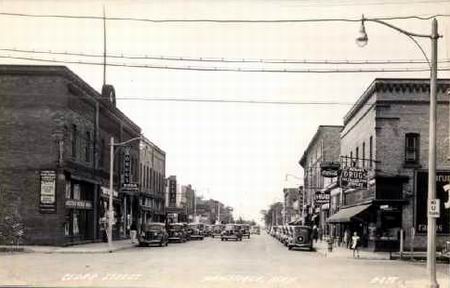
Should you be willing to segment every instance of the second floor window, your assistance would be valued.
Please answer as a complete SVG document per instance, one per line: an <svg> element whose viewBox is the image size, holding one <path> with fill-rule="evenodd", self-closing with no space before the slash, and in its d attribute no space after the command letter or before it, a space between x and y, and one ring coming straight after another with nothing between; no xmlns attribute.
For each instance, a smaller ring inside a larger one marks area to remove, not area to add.
<svg viewBox="0 0 450 288"><path fill-rule="evenodd" d="M92 143L91 134L90 132L86 132L85 147L85 160L86 162L90 162L91 160L91 147Z"/></svg>
<svg viewBox="0 0 450 288"><path fill-rule="evenodd" d="M71 152L73 158L77 158L77 152L78 134L77 127L76 125L72 125L71 145L72 154Z"/></svg>
<svg viewBox="0 0 450 288"><path fill-rule="evenodd" d="M416 164L419 162L419 134L415 133L409 133L405 135L405 163Z"/></svg>

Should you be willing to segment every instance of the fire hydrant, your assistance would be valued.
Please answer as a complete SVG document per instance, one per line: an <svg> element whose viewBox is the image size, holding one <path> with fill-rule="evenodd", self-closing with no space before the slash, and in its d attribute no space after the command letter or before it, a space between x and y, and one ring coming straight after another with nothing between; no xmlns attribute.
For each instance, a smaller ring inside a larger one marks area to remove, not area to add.
<svg viewBox="0 0 450 288"><path fill-rule="evenodd" d="M328 239L328 243L327 241L328 247L328 252L332 252L333 248L333 239L332 238Z"/></svg>

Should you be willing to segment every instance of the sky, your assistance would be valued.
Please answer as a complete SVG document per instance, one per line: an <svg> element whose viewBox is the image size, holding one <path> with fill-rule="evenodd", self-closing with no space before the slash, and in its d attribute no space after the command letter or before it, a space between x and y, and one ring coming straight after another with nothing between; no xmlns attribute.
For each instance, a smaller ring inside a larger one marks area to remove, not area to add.
<svg viewBox="0 0 450 288"><path fill-rule="evenodd" d="M429 72L365 73L291 73L200 71L121 67L107 67L106 82L115 86L118 107L142 128L143 134L167 153L166 175L176 175L180 184L190 184L204 197L217 199L234 208L235 216L260 221L260 210L268 207L270 203L281 200L283 187L295 187L301 184L303 172L298 162L319 125L342 125L344 114L376 77L429 77ZM249 23L162 22L117 21L107 20L106 25L107 53L117 55L162 56L237 59L356 60L383 60L408 59L423 60L422 54L412 41L405 36L380 24L367 22L368 45L362 49L354 43L361 25L356 22ZM359 19L363 13L366 18L400 16L450 14L450 1L426 0L333 0L217 1L0 1L0 12L39 14L102 16L104 6L106 16L155 19L297 19L340 18ZM9 52L1 49L10 49L97 54L103 54L103 21L89 19L37 18L0 15L0 59L5 64L53 64L27 60L1 58L7 56L18 56L63 61L101 62L102 58L29 53ZM224 63L148 60L108 59L109 63L186 67L220 67L248 69L326 69L415 67L426 68L423 64L359 65L270 64L258 63ZM101 65L67 64L55 63L68 67L99 92L103 83L103 69ZM148 101L141 98L198 99L303 102L303 105ZM439 40L439 61L449 60L450 30L450 17L438 17L439 33L445 36ZM413 19L388 21L410 32L430 34L432 22ZM417 40L429 56L430 40ZM450 77L449 72L440 72L438 77ZM442 62L439 67L450 67L449 63ZM325 104L305 104L318 101Z"/></svg>

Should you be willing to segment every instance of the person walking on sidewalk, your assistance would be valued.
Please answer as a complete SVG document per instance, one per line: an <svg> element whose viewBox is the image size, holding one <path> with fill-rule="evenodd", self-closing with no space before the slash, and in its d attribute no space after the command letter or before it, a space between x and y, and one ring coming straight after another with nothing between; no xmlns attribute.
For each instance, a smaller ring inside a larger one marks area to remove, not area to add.
<svg viewBox="0 0 450 288"><path fill-rule="evenodd" d="M344 232L344 243L346 248L349 249L350 249L351 239L351 234L349 229L347 228Z"/></svg>
<svg viewBox="0 0 450 288"><path fill-rule="evenodd" d="M135 222L133 221L131 225L130 226L130 231L131 243L134 244L136 240L137 232L137 226Z"/></svg>
<svg viewBox="0 0 450 288"><path fill-rule="evenodd" d="M352 237L352 244L351 248L353 251L353 258L357 257L358 259L359 257L359 252L360 238L357 233L358 232L354 232L353 236Z"/></svg>

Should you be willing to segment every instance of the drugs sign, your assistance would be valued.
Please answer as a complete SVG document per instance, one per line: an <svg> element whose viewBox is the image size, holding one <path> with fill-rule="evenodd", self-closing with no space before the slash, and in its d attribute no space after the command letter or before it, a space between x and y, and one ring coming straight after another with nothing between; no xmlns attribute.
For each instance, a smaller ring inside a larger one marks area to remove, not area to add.
<svg viewBox="0 0 450 288"><path fill-rule="evenodd" d="M365 169L357 167L349 167L342 169L341 176L341 187L346 188L367 188L368 176L368 171Z"/></svg>

